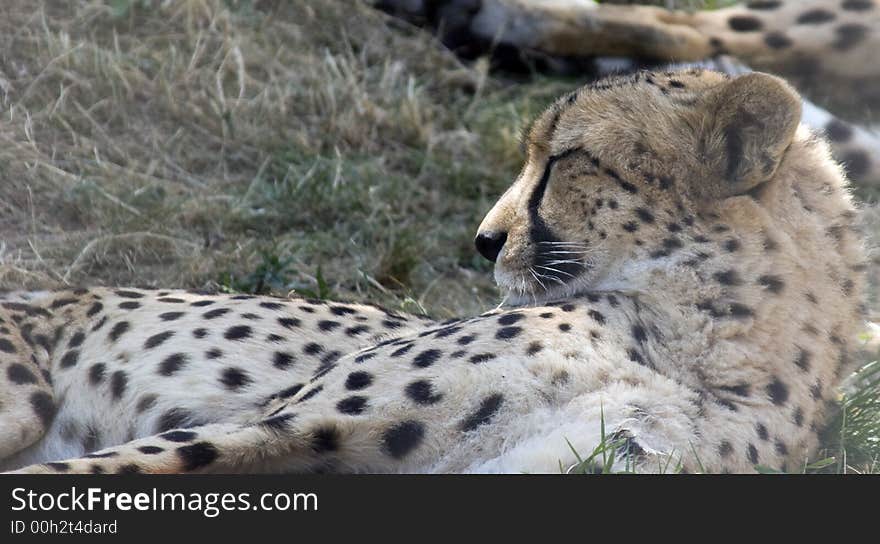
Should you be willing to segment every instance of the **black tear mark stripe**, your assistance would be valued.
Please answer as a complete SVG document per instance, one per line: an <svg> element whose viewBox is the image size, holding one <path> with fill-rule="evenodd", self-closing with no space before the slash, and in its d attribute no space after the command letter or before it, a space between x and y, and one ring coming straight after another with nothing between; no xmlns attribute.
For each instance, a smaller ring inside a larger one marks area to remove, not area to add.
<svg viewBox="0 0 880 544"><path fill-rule="evenodd" d="M538 184L530 196L528 203L528 211L531 225L530 234L530 240L534 243L546 240L552 240L557 239L541 217L538 210L545 194L553 168L557 161L561 160L577 152L587 152L580 148L571 148L549 158Z"/></svg>
<svg viewBox="0 0 880 544"><path fill-rule="evenodd" d="M576 153L583 153L595 164L599 163L587 151L581 148L575 147L566 150L549 158L546 165L541 178L529 198L528 203L528 211L530 223L529 236L530 242L537 247L542 242L560 241L560 239L546 223L540 215L539 209L545 194L554 165L558 162ZM580 263L564 263L553 266L562 271L566 277L574 277L582 271L583 267ZM546 265L547 255L538 250L535 256L535 265ZM563 278L558 278L563 281Z"/></svg>

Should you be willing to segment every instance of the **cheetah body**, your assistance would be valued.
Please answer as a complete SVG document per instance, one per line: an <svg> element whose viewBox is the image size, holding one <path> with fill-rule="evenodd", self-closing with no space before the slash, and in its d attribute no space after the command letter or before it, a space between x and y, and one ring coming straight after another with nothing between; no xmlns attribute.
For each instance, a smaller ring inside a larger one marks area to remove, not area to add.
<svg viewBox="0 0 880 544"><path fill-rule="evenodd" d="M519 177L483 220L478 237L479 250L496 261L495 276L511 305L471 318L440 323L351 304L132 290L89 289L0 304L7 350L0 355L5 380L0 425L6 468L33 472L346 471L359 472L557 472L575 467L603 442L617 450L614 470L752 471L759 465L792 470L814 454L832 393L849 366L848 355L861 322L864 258L845 178L822 140L800 124L800 99L783 81L760 73L731 78L709 71L692 70L605 80L562 97L534 123L527 138L528 159Z"/></svg>

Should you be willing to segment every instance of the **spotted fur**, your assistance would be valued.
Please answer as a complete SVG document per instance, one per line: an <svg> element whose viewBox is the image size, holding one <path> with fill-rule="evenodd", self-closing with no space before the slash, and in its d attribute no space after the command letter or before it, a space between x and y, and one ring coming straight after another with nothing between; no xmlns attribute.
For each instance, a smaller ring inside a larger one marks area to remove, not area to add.
<svg viewBox="0 0 880 544"><path fill-rule="evenodd" d="M781 469L798 467L815 452L828 401L849 367L849 351L861 321L864 258L844 177L821 138L800 124L800 100L787 83L758 72L733 78L712 72L692 70L609 79L563 96L534 123L527 137L528 159L519 177L489 212L477 232L481 250L496 261L495 274L508 305L479 316L439 323L361 305L164 291L93 289L39 295L28 301L0 303L0 365L6 377L0 423L6 468L32 472L557 472L577 464L576 452L593 452L604 433L621 452L616 468L651 472L680 462L684 470L750 472L760 465Z"/></svg>

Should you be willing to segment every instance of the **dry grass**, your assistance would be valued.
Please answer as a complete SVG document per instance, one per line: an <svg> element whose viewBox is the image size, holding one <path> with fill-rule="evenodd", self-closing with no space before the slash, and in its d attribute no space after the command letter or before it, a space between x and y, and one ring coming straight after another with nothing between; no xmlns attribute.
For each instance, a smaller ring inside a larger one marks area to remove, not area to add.
<svg viewBox="0 0 880 544"><path fill-rule="evenodd" d="M496 299L486 267L475 256L469 243L480 217L517 170L519 125L565 86L558 84L513 93L488 80L479 68L466 68L424 35L387 19L355 2L244 2L209 0L42 2L7 0L0 26L0 86L3 96L0 153L0 289L86 284L123 284L254 289L317 289L317 276L326 278L326 290L342 298L372 299L413 310L420 306L439 315L478 310Z"/></svg>

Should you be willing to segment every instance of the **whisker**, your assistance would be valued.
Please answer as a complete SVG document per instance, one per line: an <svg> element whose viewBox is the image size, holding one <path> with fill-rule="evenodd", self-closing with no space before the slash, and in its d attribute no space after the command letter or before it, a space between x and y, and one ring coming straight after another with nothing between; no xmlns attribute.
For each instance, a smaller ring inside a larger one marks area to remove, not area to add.
<svg viewBox="0 0 880 544"><path fill-rule="evenodd" d="M536 273L533 268L530 267L528 270L529 272L536 281L542 287L545 292L547 291L547 288L545 284L541 281Z"/></svg>
<svg viewBox="0 0 880 544"><path fill-rule="evenodd" d="M565 287L565 283L559 278L555 276L548 275L542 274L536 272L536 274L540 277L551 280L555 281L561 285Z"/></svg>
<svg viewBox="0 0 880 544"><path fill-rule="evenodd" d="M558 274L563 274L570 277L571 278L575 278L575 276L567 272L554 268L548 266L540 265L535 265L539 268L545 269Z"/></svg>

